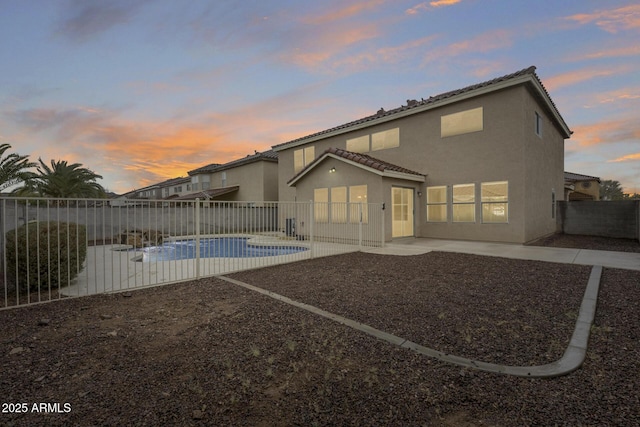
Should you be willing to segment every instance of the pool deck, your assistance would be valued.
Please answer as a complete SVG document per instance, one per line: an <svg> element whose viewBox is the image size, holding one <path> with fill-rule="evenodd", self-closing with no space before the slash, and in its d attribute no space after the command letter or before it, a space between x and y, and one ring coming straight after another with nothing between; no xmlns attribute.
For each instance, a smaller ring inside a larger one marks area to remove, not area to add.
<svg viewBox="0 0 640 427"><path fill-rule="evenodd" d="M84 269L69 287L61 288L61 293L66 296L80 296L131 290L218 275L309 259L316 257L333 255L359 251L359 246L316 242L312 245L305 241L283 240L268 236L252 236L251 245L303 246L310 250L284 255L243 258L208 258L149 262L135 261L143 256L142 250L132 250L132 246L122 245L93 246L88 248Z"/></svg>
<svg viewBox="0 0 640 427"><path fill-rule="evenodd" d="M410 256L436 251L467 253L508 258L536 260L569 264L596 265L613 268L640 270L640 254L576 249L539 247L509 244L418 238L400 239L378 248L361 248L356 245L344 245L315 242L312 247L309 241L286 240L267 235L251 236L251 245L262 245L305 246L311 250L286 255L248 258L203 258L197 263L195 259L174 261L138 262L134 260L142 255L142 251L131 251L129 246L116 245L94 246L88 248L86 267L70 286L61 290L64 296L78 296L130 290L211 276L227 274L233 272L304 260L319 257L359 251L369 253Z"/></svg>

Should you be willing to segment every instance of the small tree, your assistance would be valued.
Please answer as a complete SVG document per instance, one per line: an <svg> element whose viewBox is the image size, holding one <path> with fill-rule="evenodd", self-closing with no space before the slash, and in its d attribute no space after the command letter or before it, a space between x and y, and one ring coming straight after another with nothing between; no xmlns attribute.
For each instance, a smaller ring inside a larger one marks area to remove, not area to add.
<svg viewBox="0 0 640 427"><path fill-rule="evenodd" d="M23 181L28 181L34 174L26 169L28 169L36 166L36 164L28 161L28 156L12 153L5 156L5 154L11 147L11 145L4 143L6 144L0 144L0 191L3 191L8 188Z"/></svg>
<svg viewBox="0 0 640 427"><path fill-rule="evenodd" d="M80 271L87 255L86 234L86 226L73 223L40 221L29 223L6 233L7 279L21 291L43 291L67 285Z"/></svg>
<svg viewBox="0 0 640 427"><path fill-rule="evenodd" d="M105 197L105 189L95 181L103 177L88 169L83 167L78 163L70 164L66 161L60 160L59 161L51 160L51 166L49 166L40 159L37 168L38 174L31 179L31 186L34 192L44 197L63 198L101 198Z"/></svg>
<svg viewBox="0 0 640 427"><path fill-rule="evenodd" d="M603 180L600 184L600 200L621 200L624 198L624 194L621 185L619 181L611 180Z"/></svg>

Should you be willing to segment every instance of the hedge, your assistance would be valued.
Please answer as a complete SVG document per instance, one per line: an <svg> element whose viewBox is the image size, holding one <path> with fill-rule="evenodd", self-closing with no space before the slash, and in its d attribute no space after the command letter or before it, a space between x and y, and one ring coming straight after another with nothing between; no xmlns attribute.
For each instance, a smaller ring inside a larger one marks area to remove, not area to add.
<svg viewBox="0 0 640 427"><path fill-rule="evenodd" d="M29 223L6 233L7 273L7 279L13 284L18 286L20 290L41 291L67 286L71 280L75 278L81 269L87 255L86 232L86 226L73 223L40 221Z"/></svg>

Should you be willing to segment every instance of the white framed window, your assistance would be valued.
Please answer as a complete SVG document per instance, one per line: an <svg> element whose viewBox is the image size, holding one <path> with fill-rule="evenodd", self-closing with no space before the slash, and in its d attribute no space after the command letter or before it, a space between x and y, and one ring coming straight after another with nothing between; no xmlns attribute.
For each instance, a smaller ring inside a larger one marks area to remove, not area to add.
<svg viewBox="0 0 640 427"><path fill-rule="evenodd" d="M481 184L482 223L508 223L508 181L500 181L498 182L487 182Z"/></svg>
<svg viewBox="0 0 640 427"><path fill-rule="evenodd" d="M328 188L315 188L314 191L314 217L316 222L324 223L328 222Z"/></svg>
<svg viewBox="0 0 640 427"><path fill-rule="evenodd" d="M294 151L294 172L298 173L314 160L315 156L315 147L312 146L300 149Z"/></svg>
<svg viewBox="0 0 640 427"><path fill-rule="evenodd" d="M331 201L331 223L347 223L347 187L342 187L332 187L330 191Z"/></svg>
<svg viewBox="0 0 640 427"><path fill-rule="evenodd" d="M227 185L227 175L226 171L222 171L224 172L221 172L221 187L226 187Z"/></svg>
<svg viewBox="0 0 640 427"><path fill-rule="evenodd" d="M373 133L371 137L371 150L373 151L392 148L399 147L400 143L399 138L399 128L395 128L387 130L381 132Z"/></svg>
<svg viewBox="0 0 640 427"><path fill-rule="evenodd" d="M197 177L199 182L199 189L201 190L208 190L210 187L210 179L211 179L210 175L199 175L201 176ZM198 189L194 187L194 190Z"/></svg>
<svg viewBox="0 0 640 427"><path fill-rule="evenodd" d="M432 187L427 187L426 191L427 195L427 222L447 222L447 186L434 186Z"/></svg>
<svg viewBox="0 0 640 427"><path fill-rule="evenodd" d="M369 135L365 135L357 138L348 139L346 142L346 150L357 153L365 153L370 151L369 146Z"/></svg>
<svg viewBox="0 0 640 427"><path fill-rule="evenodd" d="M475 212L476 208L475 199L475 184L462 184L458 185L454 185L452 191L452 218L453 222L475 222Z"/></svg>
<svg viewBox="0 0 640 427"><path fill-rule="evenodd" d="M541 115L537 112L535 112L535 133L540 137L542 137L543 120Z"/></svg>
<svg viewBox="0 0 640 427"><path fill-rule="evenodd" d="M483 130L483 107L467 110L447 115L441 116L441 138L475 132Z"/></svg>
<svg viewBox="0 0 640 427"><path fill-rule="evenodd" d="M362 223L368 223L367 193L367 185L359 185L355 186L350 186L349 189L350 216L349 221L353 223L358 223L362 219ZM359 216L361 212L362 217Z"/></svg>

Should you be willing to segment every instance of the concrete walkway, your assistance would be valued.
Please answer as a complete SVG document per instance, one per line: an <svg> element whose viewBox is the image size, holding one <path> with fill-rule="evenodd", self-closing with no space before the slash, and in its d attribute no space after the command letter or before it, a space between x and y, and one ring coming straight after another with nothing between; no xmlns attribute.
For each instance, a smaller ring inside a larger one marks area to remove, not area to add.
<svg viewBox="0 0 640 427"><path fill-rule="evenodd" d="M410 256L426 253L433 251L439 251L463 253L519 259L535 260L571 264L590 265L599 265L604 267L636 270L640 270L640 253L633 253L576 249L530 246L515 244L463 241L421 238L406 238L387 243L383 248L364 249L369 253Z"/></svg>

